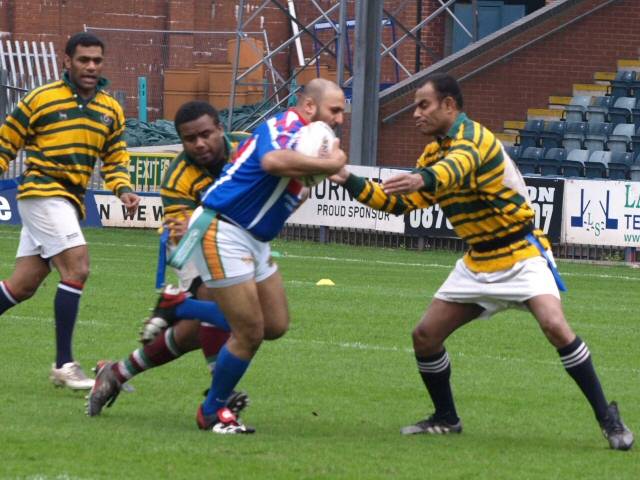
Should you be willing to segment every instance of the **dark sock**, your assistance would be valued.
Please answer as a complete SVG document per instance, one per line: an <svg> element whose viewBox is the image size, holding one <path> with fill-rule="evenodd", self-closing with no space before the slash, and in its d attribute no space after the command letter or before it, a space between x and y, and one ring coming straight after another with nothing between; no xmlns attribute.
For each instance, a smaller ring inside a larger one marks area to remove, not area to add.
<svg viewBox="0 0 640 480"><path fill-rule="evenodd" d="M597 420L602 421L606 415L607 409L607 402L600 383L592 363L589 350L587 346L578 336L568 345L557 350L560 356L561 361L566 370L575 381L591 405Z"/></svg>
<svg viewBox="0 0 640 480"><path fill-rule="evenodd" d="M228 332L230 328L222 312L216 303L209 301L198 300L189 298L177 306L176 311L177 318L182 319L196 319L202 322L210 324Z"/></svg>
<svg viewBox="0 0 640 480"><path fill-rule="evenodd" d="M222 347L226 342L230 335L229 333L206 324L201 324L198 333L202 351L211 372L213 373L218 355Z"/></svg>
<svg viewBox="0 0 640 480"><path fill-rule="evenodd" d="M416 357L419 372L433 402L435 409L435 413L436 417L444 419L450 423L454 424L458 422L459 418L456 411L450 384L451 369L448 354L444 348L441 352L427 357Z"/></svg>
<svg viewBox="0 0 640 480"><path fill-rule="evenodd" d="M12 307L19 303L15 298L7 286L6 282L2 281L0 284L0 315Z"/></svg>
<svg viewBox="0 0 640 480"><path fill-rule="evenodd" d="M78 283L70 282L59 282L55 298L54 305L56 336L56 368L73 361L72 350L72 337L78 311L80 298L82 293L83 285Z"/></svg>

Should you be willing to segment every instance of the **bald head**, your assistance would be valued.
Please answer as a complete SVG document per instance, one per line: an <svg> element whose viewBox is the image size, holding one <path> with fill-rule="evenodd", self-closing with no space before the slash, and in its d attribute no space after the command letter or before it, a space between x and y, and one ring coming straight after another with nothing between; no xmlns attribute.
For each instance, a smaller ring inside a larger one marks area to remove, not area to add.
<svg viewBox="0 0 640 480"><path fill-rule="evenodd" d="M301 97L310 97L316 104L320 103L329 92L342 92L341 88L337 84L332 81L321 78L315 78L308 82L301 93Z"/></svg>
<svg viewBox="0 0 640 480"><path fill-rule="evenodd" d="M334 82L320 78L316 78L307 83L304 89L299 95L298 110L309 121L324 121L333 128L342 123L345 106L345 98L342 89Z"/></svg>

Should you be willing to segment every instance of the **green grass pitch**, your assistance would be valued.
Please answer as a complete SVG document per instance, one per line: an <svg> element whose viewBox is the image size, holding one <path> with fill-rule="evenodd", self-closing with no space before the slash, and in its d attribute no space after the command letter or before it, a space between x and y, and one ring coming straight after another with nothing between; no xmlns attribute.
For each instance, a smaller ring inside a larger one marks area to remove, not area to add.
<svg viewBox="0 0 640 480"><path fill-rule="evenodd" d="M610 452L581 393L562 368L555 351L545 340L532 317L523 312L507 311L488 321L477 321L457 332L447 343L453 366L453 386L465 430L459 437L401 436L398 429L429 414L432 409L415 367L409 335L438 286L445 279L457 256L441 252L419 252L278 241L272 247L283 255L278 261L285 280L292 320L290 332L280 341L265 343L240 385L253 399L243 418L258 429L256 436L222 437L196 430L194 416L209 378L201 352L194 352L171 364L134 378L135 393L122 393L113 407L94 419L84 416L84 394L53 387L46 378L54 355L53 296L59 276L53 273L33 299L6 312L0 319L0 479L272 478L277 479L640 479L640 448L627 452ZM84 291L74 344L76 357L87 370L100 358L120 359L136 348L137 331L153 303L157 236L153 231L85 230L91 253L91 276ZM569 322L588 344L608 398L618 400L626 425L640 434L640 270L560 262L560 268L570 289L563 299ZM11 273L20 230L14 227L0 228L0 279ZM335 287L315 286L322 277L335 281Z"/></svg>

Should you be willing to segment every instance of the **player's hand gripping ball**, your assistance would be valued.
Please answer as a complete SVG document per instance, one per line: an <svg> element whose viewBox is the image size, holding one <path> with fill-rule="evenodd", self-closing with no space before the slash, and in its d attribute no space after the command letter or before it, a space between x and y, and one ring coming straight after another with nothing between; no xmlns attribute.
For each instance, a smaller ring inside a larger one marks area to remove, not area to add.
<svg viewBox="0 0 640 480"><path fill-rule="evenodd" d="M295 140L294 149L302 154L314 157L327 157L330 153L336 138L334 131L325 122L317 121L304 126L297 132ZM320 174L306 175L298 178L307 187L311 187L320 183L328 176L322 173Z"/></svg>

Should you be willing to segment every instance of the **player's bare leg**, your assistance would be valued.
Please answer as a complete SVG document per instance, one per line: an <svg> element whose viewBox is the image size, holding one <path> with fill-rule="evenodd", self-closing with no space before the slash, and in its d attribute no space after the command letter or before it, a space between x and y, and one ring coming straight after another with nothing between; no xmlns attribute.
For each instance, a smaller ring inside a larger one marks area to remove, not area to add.
<svg viewBox="0 0 640 480"><path fill-rule="evenodd" d="M433 434L460 433L462 429L462 424L457 414L450 384L451 368L448 355L444 347L444 340L457 329L476 318L483 312L483 308L475 304L468 304L448 302L438 299L434 299L420 322L413 331L413 343L419 372L435 407L435 413L427 418L407 427L401 428L401 433L406 435L426 433Z"/></svg>
<svg viewBox="0 0 640 480"><path fill-rule="evenodd" d="M590 352L587 345L572 331L565 318L560 299L552 295L539 295L527 301L526 304L538 322L546 337L557 350L563 365L568 374L573 378L589 402L604 435L608 439L611 449L627 450L632 447L634 440L633 434L621 420L616 402L608 404L592 362Z"/></svg>

